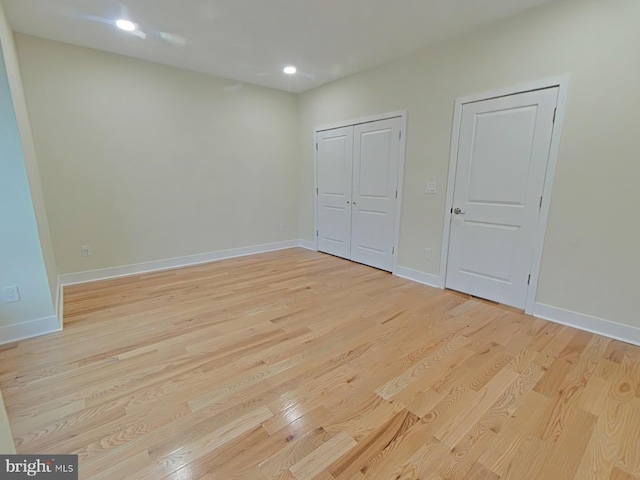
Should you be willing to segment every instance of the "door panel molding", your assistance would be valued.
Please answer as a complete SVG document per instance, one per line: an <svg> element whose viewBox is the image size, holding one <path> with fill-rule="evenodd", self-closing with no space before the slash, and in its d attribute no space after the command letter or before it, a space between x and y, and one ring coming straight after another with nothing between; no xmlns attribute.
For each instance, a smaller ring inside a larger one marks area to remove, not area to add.
<svg viewBox="0 0 640 480"><path fill-rule="evenodd" d="M314 237L313 245L318 252L318 209L319 201L318 189L319 185L318 166L318 151L316 146L318 135L325 131L338 129L346 127L355 127L363 124L398 118L400 119L400 130L399 157L397 189L397 196L395 217L394 246L392 256L392 268L391 273L396 274L398 269L398 252L400 225L400 215L402 207L402 202L404 182L404 172L406 145L407 119L407 110L400 110L387 113L379 114L347 120L340 121L315 127L313 133L314 163Z"/></svg>
<svg viewBox="0 0 640 480"><path fill-rule="evenodd" d="M531 269L531 277L525 307L525 313L529 314L533 313L542 257L542 253L550 206L552 187L554 179L568 94L570 79L569 75L565 75L532 82L513 87L502 88L487 92L467 96L456 99L452 129L450 157L446 199L441 257L439 287L444 289L446 282L446 276L448 261L452 214L459 148L463 106L467 104L539 90L558 87L557 107L552 132L547 168L543 189L539 218L534 243L534 248Z"/></svg>

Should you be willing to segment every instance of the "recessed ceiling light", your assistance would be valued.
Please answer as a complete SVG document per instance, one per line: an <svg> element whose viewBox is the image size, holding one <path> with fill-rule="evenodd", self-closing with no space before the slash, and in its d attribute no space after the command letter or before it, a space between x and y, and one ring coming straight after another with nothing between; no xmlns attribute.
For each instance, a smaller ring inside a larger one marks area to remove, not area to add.
<svg viewBox="0 0 640 480"><path fill-rule="evenodd" d="M289 66L284 67L283 71L285 74L292 75L296 73L297 72L297 68L294 66L291 65Z"/></svg>
<svg viewBox="0 0 640 480"><path fill-rule="evenodd" d="M122 30L132 32L130 31L135 31L137 28L136 24L128 20L122 19L120 19L116 21L116 26Z"/></svg>

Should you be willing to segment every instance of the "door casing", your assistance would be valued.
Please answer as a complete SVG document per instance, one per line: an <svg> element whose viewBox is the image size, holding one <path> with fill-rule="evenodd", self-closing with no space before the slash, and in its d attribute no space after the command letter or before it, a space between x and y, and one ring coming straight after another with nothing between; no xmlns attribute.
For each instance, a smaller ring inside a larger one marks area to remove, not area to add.
<svg viewBox="0 0 640 480"><path fill-rule="evenodd" d="M399 158L398 181L398 198L396 204L396 210L393 259L392 264L392 274L395 274L398 266L398 251L401 207L403 194L405 154L406 146L407 116L407 110L401 110L392 112L336 122L331 124L323 125L314 128L313 135L314 160L314 247L317 252L318 248L318 221L317 217L318 205L318 164L316 144L316 136L318 132L328 130L395 118L401 118L401 123L400 130L401 134Z"/></svg>
<svg viewBox="0 0 640 480"><path fill-rule="evenodd" d="M565 75L532 82L514 87L509 87L472 95L456 99L452 131L449 167L442 244L439 288L445 288L448 259L455 180L457 168L459 138L463 105L475 102L549 88L558 87L558 99L548 159L547 170L543 190L542 204L535 237L533 258L531 268L531 277L525 307L525 313L532 314L536 295L550 205L552 189L555 173L568 94L570 79L569 75Z"/></svg>

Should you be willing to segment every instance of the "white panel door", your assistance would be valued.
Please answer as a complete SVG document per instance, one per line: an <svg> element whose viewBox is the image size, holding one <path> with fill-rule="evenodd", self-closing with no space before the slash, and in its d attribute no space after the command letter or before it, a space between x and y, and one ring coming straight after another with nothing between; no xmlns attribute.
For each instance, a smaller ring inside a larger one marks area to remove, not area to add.
<svg viewBox="0 0 640 480"><path fill-rule="evenodd" d="M541 201L549 154L558 89L552 88L470 103L463 105L459 136L458 155L450 236L446 283L449 288L519 308L525 307Z"/></svg>
<svg viewBox="0 0 640 480"><path fill-rule="evenodd" d="M351 259L351 206L352 184L353 144L353 126L318 132L316 137L317 147L317 179L318 191L317 208L318 250L324 252L348 259Z"/></svg>
<svg viewBox="0 0 640 480"><path fill-rule="evenodd" d="M390 119L357 125L354 128L353 199L352 206L351 259L355 261L388 271L392 270L395 231L399 160L401 118Z"/></svg>

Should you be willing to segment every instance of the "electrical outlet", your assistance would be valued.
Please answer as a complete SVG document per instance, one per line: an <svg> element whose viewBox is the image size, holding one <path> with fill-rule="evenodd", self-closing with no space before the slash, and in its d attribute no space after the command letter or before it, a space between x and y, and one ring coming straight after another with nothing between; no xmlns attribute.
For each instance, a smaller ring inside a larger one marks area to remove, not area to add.
<svg viewBox="0 0 640 480"><path fill-rule="evenodd" d="M436 182L427 182L425 192L429 194L435 194L437 191L437 186Z"/></svg>
<svg viewBox="0 0 640 480"><path fill-rule="evenodd" d="M285 232L286 230L286 226L285 224L281 224L280 227L280 232Z"/></svg>
<svg viewBox="0 0 640 480"><path fill-rule="evenodd" d="M82 251L82 255L86 257L91 256L91 249L90 245L84 245L81 247Z"/></svg>
<svg viewBox="0 0 640 480"><path fill-rule="evenodd" d="M426 259L430 259L431 257L431 249L429 248L425 248L424 251L424 258Z"/></svg>
<svg viewBox="0 0 640 480"><path fill-rule="evenodd" d="M3 292L3 299L5 303L9 303L18 302L22 299L20 299L19 291L17 286L7 286L9 287L4 287Z"/></svg>

